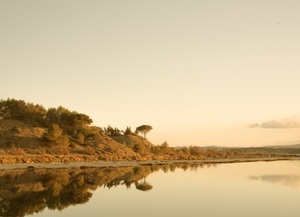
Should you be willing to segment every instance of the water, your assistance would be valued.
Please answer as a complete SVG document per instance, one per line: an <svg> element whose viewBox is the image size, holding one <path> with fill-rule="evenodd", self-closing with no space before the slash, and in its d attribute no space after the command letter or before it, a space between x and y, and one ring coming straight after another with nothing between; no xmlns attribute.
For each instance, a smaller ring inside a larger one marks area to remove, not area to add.
<svg viewBox="0 0 300 217"><path fill-rule="evenodd" d="M79 168L55 170L19 171L10 172L6 171L0 171L0 199L1 211L0 216L24 216L45 217L56 216L71 217L105 216L109 217L120 216L140 217L161 216L207 216L211 216L266 217L299 216L300 186L300 161L281 161L279 162L262 162L223 164L216 164L159 166L147 166L136 168Z"/></svg>

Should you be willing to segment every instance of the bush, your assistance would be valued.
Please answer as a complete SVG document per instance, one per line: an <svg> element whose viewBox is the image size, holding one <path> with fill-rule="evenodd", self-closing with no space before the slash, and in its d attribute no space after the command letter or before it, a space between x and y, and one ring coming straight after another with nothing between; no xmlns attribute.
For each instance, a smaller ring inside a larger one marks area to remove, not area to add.
<svg viewBox="0 0 300 217"><path fill-rule="evenodd" d="M189 149L190 154L196 156L205 155L205 153L200 147L196 146L190 146Z"/></svg>
<svg viewBox="0 0 300 217"><path fill-rule="evenodd" d="M80 132L77 136L77 140L81 146L82 145L85 144L85 136L81 133Z"/></svg>
<svg viewBox="0 0 300 217"><path fill-rule="evenodd" d="M62 146L69 146L70 142L69 141L69 137L67 135L63 135L61 136L56 140L56 144Z"/></svg>
<svg viewBox="0 0 300 217"><path fill-rule="evenodd" d="M81 150L80 153L82 154L91 155L95 155L96 154L96 150L93 148L89 146L87 146L87 147Z"/></svg>
<svg viewBox="0 0 300 217"><path fill-rule="evenodd" d="M121 130L120 130L117 128L116 127L114 128L109 125L107 128L104 128L104 134L108 136L118 136L122 135Z"/></svg>
<svg viewBox="0 0 300 217"><path fill-rule="evenodd" d="M11 128L11 131L15 133L21 133L22 131L23 130L19 127L17 126L13 126L15 127Z"/></svg>
<svg viewBox="0 0 300 217"><path fill-rule="evenodd" d="M131 131L131 127L127 127L124 132L124 135L129 135L133 134L132 129Z"/></svg>
<svg viewBox="0 0 300 217"><path fill-rule="evenodd" d="M52 144L58 145L65 146L69 145L69 139L67 135L63 135L62 133L63 133L62 129L56 124L52 124L48 129L48 132L45 132L42 138L45 142L48 142Z"/></svg>
<svg viewBox="0 0 300 217"><path fill-rule="evenodd" d="M165 142L161 144L151 148L151 153L160 155L171 154L175 152L176 151L172 148L168 146L170 145L166 142Z"/></svg>

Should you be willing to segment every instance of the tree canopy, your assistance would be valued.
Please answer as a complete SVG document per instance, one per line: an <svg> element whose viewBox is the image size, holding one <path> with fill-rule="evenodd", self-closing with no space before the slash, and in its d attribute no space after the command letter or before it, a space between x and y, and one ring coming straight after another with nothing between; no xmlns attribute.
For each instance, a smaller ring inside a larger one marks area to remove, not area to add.
<svg viewBox="0 0 300 217"><path fill-rule="evenodd" d="M46 116L46 121L48 125L55 124L59 125L60 127L66 131L71 135L75 137L80 133L86 134L85 129L93 122L91 118L87 115L73 111L69 111L69 110L61 106L57 108L52 108L48 109Z"/></svg>
<svg viewBox="0 0 300 217"><path fill-rule="evenodd" d="M153 129L152 126L148 125L142 125L138 127L137 126L136 131L137 135L138 133L142 133L144 137L145 138L146 138L146 134Z"/></svg>
<svg viewBox="0 0 300 217"><path fill-rule="evenodd" d="M41 105L31 103L27 103L23 100L9 99L5 100L0 100L0 117L7 119L12 119L43 126L44 127L50 127L54 124L58 125L63 131L72 136L76 138L79 133L85 134L84 135L88 134L87 128L93 121L89 116L75 111L71 111L61 106L57 108L50 108L47 110Z"/></svg>
<svg viewBox="0 0 300 217"><path fill-rule="evenodd" d="M43 106L36 104L31 103L27 103L23 100L9 99L5 100L0 100L0 116L5 119L13 119L36 124L44 125L45 118L46 114L46 110Z"/></svg>

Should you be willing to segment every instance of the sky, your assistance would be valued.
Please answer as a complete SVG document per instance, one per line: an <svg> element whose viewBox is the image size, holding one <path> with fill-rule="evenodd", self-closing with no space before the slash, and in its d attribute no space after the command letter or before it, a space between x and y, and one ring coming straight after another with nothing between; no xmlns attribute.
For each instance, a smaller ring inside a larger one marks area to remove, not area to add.
<svg viewBox="0 0 300 217"><path fill-rule="evenodd" d="M132 129L144 124L150 125L154 128L148 135L148 139L156 145L167 141L170 146L253 146L292 144L300 143L300 63L300 1L294 0L158 0L44 0L0 0L0 99L14 98L43 105L47 108L61 106L90 116L96 126L105 127L109 125L123 129L130 125Z"/></svg>

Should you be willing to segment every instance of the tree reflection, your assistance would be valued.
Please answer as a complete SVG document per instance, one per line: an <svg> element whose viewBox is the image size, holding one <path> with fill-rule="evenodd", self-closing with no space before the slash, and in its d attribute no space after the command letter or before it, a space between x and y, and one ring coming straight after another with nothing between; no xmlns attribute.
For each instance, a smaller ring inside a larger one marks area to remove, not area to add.
<svg viewBox="0 0 300 217"><path fill-rule="evenodd" d="M136 181L135 184L136 189L143 191L148 191L152 189L153 187L153 186L146 182L146 178L145 178L140 182Z"/></svg>
<svg viewBox="0 0 300 217"><path fill-rule="evenodd" d="M88 202L93 195L93 193L98 187L109 188L116 187L120 185L124 185L129 189L133 183L137 190L148 191L154 187L146 181L146 177L153 172L161 170L165 172L173 172L177 169L181 169L185 170L189 169L194 171L205 166L205 164L196 164L178 163L176 164L157 164L145 165L137 167L99 168L88 168L50 169L39 169L32 171L21 170L5 171L0 171L0 216L7 217L16 216L20 217L31 214L41 212L46 208L60 210L62 210L71 205L82 204Z"/></svg>

